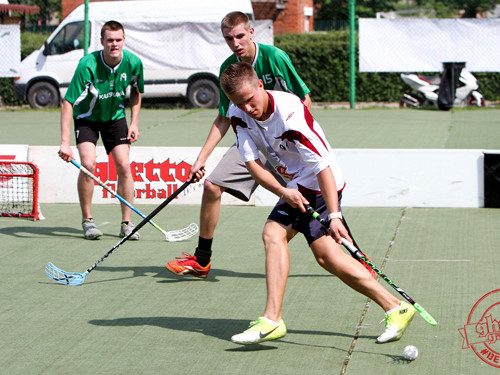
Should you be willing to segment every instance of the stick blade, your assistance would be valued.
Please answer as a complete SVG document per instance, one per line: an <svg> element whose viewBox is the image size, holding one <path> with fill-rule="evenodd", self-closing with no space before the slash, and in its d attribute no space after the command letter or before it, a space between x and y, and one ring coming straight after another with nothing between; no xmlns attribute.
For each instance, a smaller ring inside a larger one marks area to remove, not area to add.
<svg viewBox="0 0 500 375"><path fill-rule="evenodd" d="M423 319L431 325L435 326L438 324L436 320L421 306L417 303L415 303L414 306L419 312Z"/></svg>
<svg viewBox="0 0 500 375"><path fill-rule="evenodd" d="M49 262L45 267L45 273L52 279L61 284L66 285L79 285L83 284L86 274L74 273L66 272L56 267L53 263Z"/></svg>
<svg viewBox="0 0 500 375"><path fill-rule="evenodd" d="M188 226L188 227L178 230L171 231L167 232L164 232L166 241L171 242L177 242L186 240L198 233L198 228L197 224L193 223Z"/></svg>

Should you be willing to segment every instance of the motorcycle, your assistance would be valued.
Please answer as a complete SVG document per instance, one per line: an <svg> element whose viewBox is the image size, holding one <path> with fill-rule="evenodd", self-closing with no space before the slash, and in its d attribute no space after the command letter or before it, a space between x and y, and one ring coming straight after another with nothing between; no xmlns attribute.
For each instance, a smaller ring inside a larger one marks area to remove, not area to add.
<svg viewBox="0 0 500 375"><path fill-rule="evenodd" d="M400 107L404 107L409 106L418 108L424 106L435 106L441 109L447 110L455 106L473 106L484 107L485 103L482 95L477 90L479 86L476 77L469 72L465 67L462 67L458 79L458 84L456 88L454 97L452 96L448 105L443 105L440 101L440 87L443 91L443 79L439 76L429 76L414 74L401 74L401 79L417 93L405 93L400 101Z"/></svg>

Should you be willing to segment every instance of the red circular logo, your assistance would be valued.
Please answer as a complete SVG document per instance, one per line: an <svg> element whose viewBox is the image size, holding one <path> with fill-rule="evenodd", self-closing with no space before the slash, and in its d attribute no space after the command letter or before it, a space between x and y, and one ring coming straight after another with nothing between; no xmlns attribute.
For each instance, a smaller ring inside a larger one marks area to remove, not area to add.
<svg viewBox="0 0 500 375"><path fill-rule="evenodd" d="M462 349L466 349L471 348L480 359L493 367L500 368L500 288L488 293L479 299L470 311L466 325L458 330L463 338L463 342Z"/></svg>

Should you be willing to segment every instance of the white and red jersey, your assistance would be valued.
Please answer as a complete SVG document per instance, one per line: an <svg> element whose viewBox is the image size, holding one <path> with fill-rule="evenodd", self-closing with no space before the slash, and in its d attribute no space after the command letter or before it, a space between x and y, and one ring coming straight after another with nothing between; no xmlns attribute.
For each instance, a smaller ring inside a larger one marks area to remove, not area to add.
<svg viewBox="0 0 500 375"><path fill-rule="evenodd" d="M244 162L253 161L259 159L259 149L278 173L287 181L287 187L296 189L306 194L320 191L317 176L323 169L330 167L334 175L338 191L342 190L345 184L342 172L321 127L314 119L308 109L298 97L290 93L268 90L271 105L275 109L266 121L257 121L231 103L227 113L236 136L236 143Z"/></svg>

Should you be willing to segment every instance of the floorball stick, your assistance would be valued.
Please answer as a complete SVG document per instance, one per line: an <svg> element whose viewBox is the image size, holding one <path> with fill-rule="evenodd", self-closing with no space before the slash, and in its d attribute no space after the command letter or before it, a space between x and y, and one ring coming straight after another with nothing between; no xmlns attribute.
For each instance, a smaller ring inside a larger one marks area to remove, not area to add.
<svg viewBox="0 0 500 375"><path fill-rule="evenodd" d="M171 195L152 212L136 226L135 226L131 232L124 237L103 256L83 273L66 272L60 269L50 262L45 267L45 271L48 276L59 283L67 285L79 285L83 284L85 277L101 263L106 258L114 251L147 223L166 206L174 199L193 181L194 177L193 175L193 179L185 182Z"/></svg>
<svg viewBox="0 0 500 375"><path fill-rule="evenodd" d="M167 232L152 221L150 219L149 223L159 231L163 233L166 241L170 242L174 242L186 240L195 235L198 231L198 226L194 223L190 224L188 227L181 229ZM133 206L131 204L105 184L87 169L80 164L74 159L71 159L71 163L86 175L96 182L100 186L106 190L113 195L124 204L143 218L146 218L146 216Z"/></svg>
<svg viewBox="0 0 500 375"><path fill-rule="evenodd" d="M363 260L371 268L383 279L399 293L410 303L411 303L420 314L425 321L434 326L437 325L436 320L420 305L411 298L404 290L399 287L372 263L365 255L365 254L358 249L348 241L344 238L342 238L342 243L353 256L359 260ZM305 205L307 212L312 215L312 217L319 221L325 229L329 229L328 221L321 217L319 213L314 210L311 206Z"/></svg>

